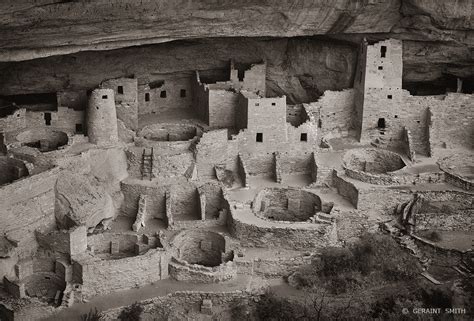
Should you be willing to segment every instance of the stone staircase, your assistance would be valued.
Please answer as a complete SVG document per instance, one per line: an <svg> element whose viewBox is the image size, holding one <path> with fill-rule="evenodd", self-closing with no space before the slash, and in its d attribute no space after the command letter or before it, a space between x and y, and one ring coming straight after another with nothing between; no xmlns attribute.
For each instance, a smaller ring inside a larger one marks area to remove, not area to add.
<svg viewBox="0 0 474 321"><path fill-rule="evenodd" d="M142 160L142 167L141 169L142 179L147 179L152 180L153 178L153 148L145 148L143 149Z"/></svg>

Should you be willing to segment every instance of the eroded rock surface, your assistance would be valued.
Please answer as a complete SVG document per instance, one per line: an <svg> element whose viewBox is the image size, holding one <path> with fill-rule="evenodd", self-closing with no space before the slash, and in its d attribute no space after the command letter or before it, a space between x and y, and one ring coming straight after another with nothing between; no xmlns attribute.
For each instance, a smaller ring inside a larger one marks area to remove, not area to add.
<svg viewBox="0 0 474 321"><path fill-rule="evenodd" d="M55 189L56 195L56 200L55 213L57 224L62 228L70 228L74 226L86 225L88 227L94 227L100 223L104 219L112 218L114 214L113 202L111 198L99 184L95 179L82 175L76 175L73 173L64 173L58 177Z"/></svg>

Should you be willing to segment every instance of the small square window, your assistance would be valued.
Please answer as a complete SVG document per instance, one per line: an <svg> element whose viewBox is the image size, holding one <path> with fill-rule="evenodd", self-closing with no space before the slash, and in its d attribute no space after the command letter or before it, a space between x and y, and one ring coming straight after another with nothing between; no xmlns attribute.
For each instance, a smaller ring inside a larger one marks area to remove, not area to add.
<svg viewBox="0 0 474 321"><path fill-rule="evenodd" d="M181 98L185 98L186 96L186 90L185 89L181 89L180 92L180 96Z"/></svg>
<svg viewBox="0 0 474 321"><path fill-rule="evenodd" d="M274 102L271 103L272 106L276 106L276 103Z"/></svg>
<svg viewBox="0 0 474 321"><path fill-rule="evenodd" d="M83 128L82 124L77 124L76 123L75 128L76 133L83 133Z"/></svg>
<svg viewBox="0 0 474 321"><path fill-rule="evenodd" d="M398 115L395 115L394 118L398 118Z"/></svg>
<svg viewBox="0 0 474 321"><path fill-rule="evenodd" d="M307 133L301 133L300 137L300 141L307 142Z"/></svg>
<svg viewBox="0 0 474 321"><path fill-rule="evenodd" d="M165 91L161 91L160 94L161 99L162 98L166 98L167 96L167 92Z"/></svg>
<svg viewBox="0 0 474 321"><path fill-rule="evenodd" d="M257 133L256 136L256 142L263 142L263 133Z"/></svg>
<svg viewBox="0 0 474 321"><path fill-rule="evenodd" d="M145 93L145 101L148 102L150 101L150 94L149 93Z"/></svg>
<svg viewBox="0 0 474 321"><path fill-rule="evenodd" d="M123 94L124 93L123 88L123 86L118 86L117 90L118 94Z"/></svg>
<svg viewBox="0 0 474 321"><path fill-rule="evenodd" d="M378 66L378 70L383 70L383 66Z"/></svg>
<svg viewBox="0 0 474 321"><path fill-rule="evenodd" d="M392 99L392 95L387 95L388 100L389 99Z"/></svg>
<svg viewBox="0 0 474 321"><path fill-rule="evenodd" d="M415 121L419 124L420 124L420 120Z"/></svg>
<svg viewBox="0 0 474 321"><path fill-rule="evenodd" d="M107 99L109 97L106 95L104 95L103 94L102 99Z"/></svg>
<svg viewBox="0 0 474 321"><path fill-rule="evenodd" d="M259 106L259 103L255 103L255 106Z"/></svg>

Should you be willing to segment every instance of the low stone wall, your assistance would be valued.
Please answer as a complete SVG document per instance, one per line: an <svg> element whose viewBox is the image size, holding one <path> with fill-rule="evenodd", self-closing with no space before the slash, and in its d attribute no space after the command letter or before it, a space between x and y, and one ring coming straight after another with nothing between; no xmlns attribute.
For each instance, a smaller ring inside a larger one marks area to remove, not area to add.
<svg viewBox="0 0 474 321"><path fill-rule="evenodd" d="M373 188L369 189L359 189L359 195L358 200L357 209L364 211L368 210L381 212L387 214L392 214L397 206L402 203L406 202L412 199L414 192L405 190L401 190L382 188Z"/></svg>
<svg viewBox="0 0 474 321"><path fill-rule="evenodd" d="M168 267L169 259L167 253L161 249L153 249L141 255L112 260L104 260L94 256L89 253L85 253L72 258L73 264L73 274L76 279L76 283L82 284L82 293L84 298L89 298L94 296L132 288L138 286L143 286L159 280L168 276Z"/></svg>
<svg viewBox="0 0 474 321"><path fill-rule="evenodd" d="M227 262L215 267L208 267L197 264L190 264L184 260L180 260L173 257L169 265L169 275L173 278L179 281L184 281L194 283L216 283L226 281L235 278L237 274L237 268L233 262Z"/></svg>
<svg viewBox="0 0 474 321"><path fill-rule="evenodd" d="M415 213L415 227L417 231L434 229L434 230L457 231L474 231L473 219L474 215L474 209L469 210L459 211L455 213Z"/></svg>
<svg viewBox="0 0 474 321"><path fill-rule="evenodd" d="M344 167L345 172L347 176L360 181L376 185L402 185L413 184L436 183L441 183L445 181L445 177L444 173L427 173L413 174L397 173L397 172L386 174L372 174L367 172L354 170Z"/></svg>
<svg viewBox="0 0 474 321"><path fill-rule="evenodd" d="M452 249L447 249L439 246L425 239L419 237L415 235L411 235L417 246L422 252L433 260L431 264L446 266L453 265L457 265L461 261L463 257L466 253L458 250Z"/></svg>
<svg viewBox="0 0 474 321"><path fill-rule="evenodd" d="M294 154L284 153L279 153L279 162L281 170L281 173L286 174L310 174L312 167L311 168L312 155L313 153Z"/></svg>
<svg viewBox="0 0 474 321"><path fill-rule="evenodd" d="M445 172L445 178L446 182L453 185L461 188L465 190L469 191L473 190L473 183L470 181L458 175L449 172Z"/></svg>
<svg viewBox="0 0 474 321"><path fill-rule="evenodd" d="M229 228L232 235L241 241L241 245L247 247L279 247L287 249L304 249L324 247L337 243L336 225L307 223L306 222L275 222L275 225L270 222L262 226L251 225L241 221L236 215L232 215ZM288 225L284 227L278 227L283 223Z"/></svg>
<svg viewBox="0 0 474 321"><path fill-rule="evenodd" d="M343 179L343 178L339 177L337 171L333 170L335 171L332 171L332 183L337 189L339 194L344 197L348 199L354 207L358 208L359 202L359 191L358 189L355 185L350 182Z"/></svg>
<svg viewBox="0 0 474 321"><path fill-rule="evenodd" d="M236 303L240 303L246 300L256 301L263 293L264 287L248 291L214 292L181 291L172 293L165 296L144 300L139 302L144 309L141 317L145 320L151 320L164 315L167 319L169 311L180 311L184 307L195 312L200 312L201 307L203 300L211 300L213 306L217 306L221 309L225 308L230 309L232 304ZM119 315L124 307L120 307L102 312L104 321L117 320Z"/></svg>
<svg viewBox="0 0 474 321"><path fill-rule="evenodd" d="M238 273L241 274L251 275L252 273L266 277L283 277L288 276L291 272L296 270L300 267L311 263L311 256L301 256L289 258L268 258L262 259L258 258L250 261L246 261L245 258L241 259L236 259L235 263L238 268Z"/></svg>
<svg viewBox="0 0 474 321"><path fill-rule="evenodd" d="M68 254L74 255L85 251L87 246L87 230L85 226L81 226L68 230L56 230L51 232L45 233L39 232L41 231L36 231L36 238L38 243L41 248L48 250Z"/></svg>
<svg viewBox="0 0 474 321"><path fill-rule="evenodd" d="M215 219L197 220L177 221L173 220L171 224L168 224L168 230L194 229L204 229L214 227L222 226L226 225L227 221L228 211L226 210L222 210L219 215L219 217Z"/></svg>

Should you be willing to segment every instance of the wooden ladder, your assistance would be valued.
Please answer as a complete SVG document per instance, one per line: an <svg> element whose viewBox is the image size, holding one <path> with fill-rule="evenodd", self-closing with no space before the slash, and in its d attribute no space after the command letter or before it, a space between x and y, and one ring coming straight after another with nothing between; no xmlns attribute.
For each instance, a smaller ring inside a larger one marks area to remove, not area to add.
<svg viewBox="0 0 474 321"><path fill-rule="evenodd" d="M141 173L142 175L142 179L146 179L152 180L153 178L153 148L144 148L142 158L142 169Z"/></svg>

